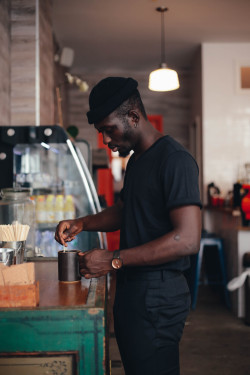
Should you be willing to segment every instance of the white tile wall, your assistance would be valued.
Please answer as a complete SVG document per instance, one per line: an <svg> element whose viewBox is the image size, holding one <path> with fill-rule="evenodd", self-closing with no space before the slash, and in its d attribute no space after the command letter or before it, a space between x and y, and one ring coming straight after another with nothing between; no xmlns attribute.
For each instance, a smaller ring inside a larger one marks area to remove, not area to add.
<svg viewBox="0 0 250 375"><path fill-rule="evenodd" d="M236 68L239 61L249 61L250 66L250 43L204 43L202 46L202 88L203 122L203 159L204 189L206 190L207 184L214 182L225 194L228 190L232 190L233 184L237 180L240 166L243 166L246 162L250 162L250 94L242 94L237 91L237 72Z"/></svg>

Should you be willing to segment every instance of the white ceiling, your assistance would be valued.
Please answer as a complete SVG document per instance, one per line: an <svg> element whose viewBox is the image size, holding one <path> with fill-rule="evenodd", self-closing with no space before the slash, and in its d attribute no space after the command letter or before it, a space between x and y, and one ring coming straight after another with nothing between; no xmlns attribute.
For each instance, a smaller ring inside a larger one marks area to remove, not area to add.
<svg viewBox="0 0 250 375"><path fill-rule="evenodd" d="M250 42L250 0L110 0L53 0L53 25L56 38L62 47L69 47L74 50L75 55L72 72L87 74L109 72L151 70L156 68L160 62L160 14L154 10L159 6L166 6L170 9L165 15L166 61L170 68L185 69L189 67L194 52L202 42Z"/></svg>

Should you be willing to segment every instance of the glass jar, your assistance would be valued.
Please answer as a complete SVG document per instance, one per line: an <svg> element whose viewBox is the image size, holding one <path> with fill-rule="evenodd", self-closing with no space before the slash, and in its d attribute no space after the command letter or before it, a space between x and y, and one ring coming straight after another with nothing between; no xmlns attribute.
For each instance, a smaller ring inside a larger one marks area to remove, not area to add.
<svg viewBox="0 0 250 375"><path fill-rule="evenodd" d="M0 225L11 225L13 229L14 225L26 225L30 226L28 234L26 239L24 229L27 229L27 227L17 227L21 229L15 232L19 233L16 237L16 241L25 241L25 245L26 255L31 256L34 254L28 255L28 253L34 253L35 245L35 206L34 202L30 198L30 189L18 188L6 188L1 190L0 211ZM20 230L23 228L22 236L20 238ZM1 242L4 238L0 238ZM3 233L0 234L3 237Z"/></svg>

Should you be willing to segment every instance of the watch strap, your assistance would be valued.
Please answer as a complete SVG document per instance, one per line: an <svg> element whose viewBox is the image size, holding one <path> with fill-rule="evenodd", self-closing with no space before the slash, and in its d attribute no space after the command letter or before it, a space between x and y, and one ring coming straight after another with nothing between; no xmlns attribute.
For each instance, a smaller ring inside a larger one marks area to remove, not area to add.
<svg viewBox="0 0 250 375"><path fill-rule="evenodd" d="M118 249L119 250L114 250L113 255L113 259L120 259L120 250Z"/></svg>

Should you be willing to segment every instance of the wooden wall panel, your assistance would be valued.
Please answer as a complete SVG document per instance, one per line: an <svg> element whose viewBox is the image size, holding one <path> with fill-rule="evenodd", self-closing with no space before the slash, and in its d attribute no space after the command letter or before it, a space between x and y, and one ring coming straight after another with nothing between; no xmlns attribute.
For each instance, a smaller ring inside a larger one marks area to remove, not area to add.
<svg viewBox="0 0 250 375"><path fill-rule="evenodd" d="M85 93L79 91L79 89L75 86L70 86L69 91L69 124L77 126L79 130L78 138L84 139L88 141L93 148L97 148L97 133L93 125L89 125L87 121L86 113L88 110L88 100L89 92Z"/></svg>
<svg viewBox="0 0 250 375"><path fill-rule="evenodd" d="M35 111L35 99L36 95L35 88L35 0L12 0L11 3L11 125L34 125L36 116Z"/></svg>
<svg viewBox="0 0 250 375"><path fill-rule="evenodd" d="M54 124L54 74L53 70L54 64L53 42L52 21L52 0L44 0L39 2L40 3L39 32L40 56L40 125L50 125Z"/></svg>
<svg viewBox="0 0 250 375"><path fill-rule="evenodd" d="M36 49L36 0L12 0L11 3L11 125L36 125L36 112L39 108L36 108L36 85L39 84L39 98L40 110L38 124L45 125L50 125L54 123L54 63L53 59L54 53L53 49L52 14L52 0L39 1L39 66L38 81L36 75L37 64Z"/></svg>
<svg viewBox="0 0 250 375"><path fill-rule="evenodd" d="M0 49L0 124L1 126L10 124L10 67L9 63L10 57L10 44L9 21L9 0L2 0L0 3L0 44L1 48Z"/></svg>
<svg viewBox="0 0 250 375"><path fill-rule="evenodd" d="M59 64L57 61L54 65L54 124L61 125L63 124L63 128L67 128L69 124L68 121L68 88L69 86L66 78L65 73L67 69ZM56 92L57 87L59 90L60 103L62 114L62 124L61 124L59 112L60 110L58 100L56 93ZM56 53L58 46L55 41L55 48L54 46L55 53Z"/></svg>

